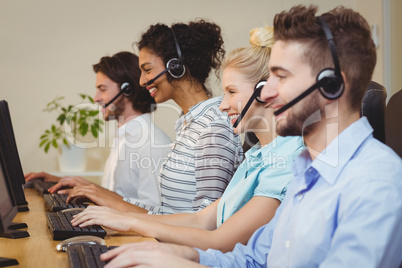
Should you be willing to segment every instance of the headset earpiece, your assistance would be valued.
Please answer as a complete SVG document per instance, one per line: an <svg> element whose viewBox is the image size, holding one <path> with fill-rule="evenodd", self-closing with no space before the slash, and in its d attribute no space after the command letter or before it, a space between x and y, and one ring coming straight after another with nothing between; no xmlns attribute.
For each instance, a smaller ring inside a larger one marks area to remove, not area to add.
<svg viewBox="0 0 402 268"><path fill-rule="evenodd" d="M262 80L260 81L259 81L256 85L254 89L255 99L256 101L263 104L268 103L264 101L260 98L260 97L262 89L265 85L267 82L266 80Z"/></svg>
<svg viewBox="0 0 402 268"><path fill-rule="evenodd" d="M324 69L319 73L317 77L317 81L320 81L321 86L318 88L323 97L332 100L339 98L342 95L344 88L343 80L340 80L338 76L336 74L335 70L331 68L327 68L325 69Z"/></svg>
<svg viewBox="0 0 402 268"><path fill-rule="evenodd" d="M177 79L182 77L185 73L185 67L181 62L180 64L180 60L176 58L171 58L167 63L166 68L167 68L169 73L172 77Z"/></svg>
<svg viewBox="0 0 402 268"><path fill-rule="evenodd" d="M129 96L133 94L133 90L129 83L128 82L124 82L121 86L120 88L123 93L125 96Z"/></svg>

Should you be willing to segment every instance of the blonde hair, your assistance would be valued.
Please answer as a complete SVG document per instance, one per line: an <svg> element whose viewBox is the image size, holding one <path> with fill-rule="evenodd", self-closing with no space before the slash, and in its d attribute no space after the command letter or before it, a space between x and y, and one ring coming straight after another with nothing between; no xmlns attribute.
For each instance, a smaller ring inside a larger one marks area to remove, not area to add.
<svg viewBox="0 0 402 268"><path fill-rule="evenodd" d="M273 27L262 27L260 28L255 28L250 31L250 38L249 42L253 46L234 49L226 56L222 64L222 70L228 67L232 67L240 70L251 83L257 83L261 80L267 80L269 75L268 63L272 46L274 42L273 35Z"/></svg>

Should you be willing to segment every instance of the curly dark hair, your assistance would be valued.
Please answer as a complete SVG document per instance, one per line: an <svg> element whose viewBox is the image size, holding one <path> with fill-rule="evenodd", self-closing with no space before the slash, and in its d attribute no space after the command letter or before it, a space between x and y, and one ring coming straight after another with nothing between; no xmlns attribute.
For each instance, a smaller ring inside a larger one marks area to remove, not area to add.
<svg viewBox="0 0 402 268"><path fill-rule="evenodd" d="M99 63L93 65L93 69L95 73L101 72L120 86L127 81L132 89L133 93L127 97L132 104L133 109L142 113L148 113L154 111L156 107L154 98L151 97L149 93L145 88L140 86L139 81L141 73L139 66L138 56L130 52L123 51L115 54L112 56L106 56L101 58Z"/></svg>
<svg viewBox="0 0 402 268"><path fill-rule="evenodd" d="M322 14L332 32L341 69L345 74L352 89L349 94L349 101L353 109L360 109L360 104L370 81L376 62L376 53L375 46L371 37L371 30L369 25L365 19L358 13L351 9L340 6ZM305 58L309 63L313 72L317 73L321 70L333 66L333 62L327 40L321 24L316 16L317 6L311 5L307 7L300 5L294 7L288 11L281 12L274 17L274 40L303 42L306 46L303 52Z"/></svg>
<svg viewBox="0 0 402 268"><path fill-rule="evenodd" d="M212 94L206 88L204 84L209 75L210 71L214 69L217 76L220 68L221 62L225 54L223 47L224 42L221 33L221 28L215 24L201 19L187 24L181 23L176 23L169 27L167 25L158 23L150 26L146 32L142 34L141 39L137 44L138 49L146 48L151 50L166 63L172 58L177 58L177 52L173 36L171 29L173 29L180 47L182 57L186 70L186 77L201 84L206 92L210 95ZM171 83L174 79L168 75L168 81Z"/></svg>

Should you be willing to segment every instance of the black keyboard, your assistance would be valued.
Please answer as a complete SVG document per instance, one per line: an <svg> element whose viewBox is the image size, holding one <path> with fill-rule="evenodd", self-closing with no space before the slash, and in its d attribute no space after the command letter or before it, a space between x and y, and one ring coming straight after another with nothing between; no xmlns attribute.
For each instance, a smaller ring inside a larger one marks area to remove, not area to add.
<svg viewBox="0 0 402 268"><path fill-rule="evenodd" d="M67 203L66 201L68 197L68 194L44 194L45 205L50 211L55 212L70 208L85 208L89 205L87 203L77 202L73 202Z"/></svg>
<svg viewBox="0 0 402 268"><path fill-rule="evenodd" d="M90 235L97 236L103 238L106 236L106 232L101 226L97 225L93 225L81 228L77 226L72 226L71 221L74 215L81 211L70 211L68 212L50 212L46 213L47 224L53 238L53 240L64 240L72 237L84 235Z"/></svg>
<svg viewBox="0 0 402 268"><path fill-rule="evenodd" d="M47 181L37 180L33 182L33 186L42 197L45 194L49 194L48 189L54 185L58 183L57 182Z"/></svg>
<svg viewBox="0 0 402 268"><path fill-rule="evenodd" d="M83 268L104 267L105 264L106 266L106 262L100 260L100 255L115 247L108 247L105 245L71 245L67 247L67 252L69 264L69 268Z"/></svg>

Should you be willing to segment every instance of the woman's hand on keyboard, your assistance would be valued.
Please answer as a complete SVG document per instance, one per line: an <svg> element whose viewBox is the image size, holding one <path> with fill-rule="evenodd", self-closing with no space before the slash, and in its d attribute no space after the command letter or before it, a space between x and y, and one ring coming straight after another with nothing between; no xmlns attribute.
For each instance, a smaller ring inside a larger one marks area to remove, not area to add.
<svg viewBox="0 0 402 268"><path fill-rule="evenodd" d="M76 186L83 185L87 185L92 183L82 177L76 176L72 177L66 176L67 177L62 177L58 183L47 190L51 193L66 194L67 194Z"/></svg>
<svg viewBox="0 0 402 268"><path fill-rule="evenodd" d="M67 201L77 198L85 198L90 200L94 203L100 206L117 207L119 202L124 202L123 197L114 192L95 184L90 183L85 185L76 185L70 192Z"/></svg>
<svg viewBox="0 0 402 268"><path fill-rule="evenodd" d="M132 231L133 216L129 214L112 209L112 208L100 206L88 206L84 211L80 213L73 216L73 220L71 222L73 226L77 226L83 227L91 225L100 225L117 231L124 232Z"/></svg>

